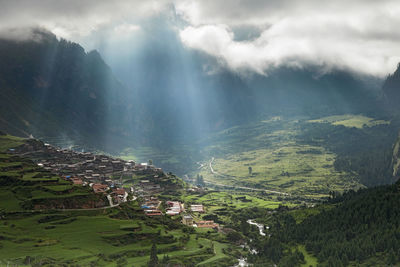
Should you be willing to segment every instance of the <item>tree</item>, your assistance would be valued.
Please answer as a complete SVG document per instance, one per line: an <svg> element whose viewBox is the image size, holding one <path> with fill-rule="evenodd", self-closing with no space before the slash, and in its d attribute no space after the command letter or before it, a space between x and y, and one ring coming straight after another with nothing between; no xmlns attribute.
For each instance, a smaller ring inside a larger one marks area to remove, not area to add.
<svg viewBox="0 0 400 267"><path fill-rule="evenodd" d="M240 229L241 231L245 236L248 235L250 228L250 226L245 219L242 219L240 223Z"/></svg>
<svg viewBox="0 0 400 267"><path fill-rule="evenodd" d="M170 260L168 255L169 254L165 255L164 256L161 262L163 263L161 264L167 264L169 261Z"/></svg>
<svg viewBox="0 0 400 267"><path fill-rule="evenodd" d="M248 167L249 175L252 175L252 167L250 166Z"/></svg>
<svg viewBox="0 0 400 267"><path fill-rule="evenodd" d="M197 174L196 183L196 185L200 187L204 187L205 183L204 185L204 180L202 175Z"/></svg>
<svg viewBox="0 0 400 267"><path fill-rule="evenodd" d="M232 231L227 234L227 238L230 242L234 243L239 242L242 238L241 234L235 231Z"/></svg>
<svg viewBox="0 0 400 267"><path fill-rule="evenodd" d="M200 175L200 184L203 188L205 185L204 180L202 175Z"/></svg>
<svg viewBox="0 0 400 267"><path fill-rule="evenodd" d="M158 265L157 248L155 243L153 243L150 254L150 260L148 266L151 267L156 267Z"/></svg>
<svg viewBox="0 0 400 267"><path fill-rule="evenodd" d="M396 263L396 257L394 252L393 249L391 249L388 256L387 261L388 265L390 266L394 266Z"/></svg>
<svg viewBox="0 0 400 267"><path fill-rule="evenodd" d="M1 208L0 209L0 219L4 218L6 214L5 210Z"/></svg>
<svg viewBox="0 0 400 267"><path fill-rule="evenodd" d="M200 182L200 176L201 175L197 174L196 181L196 185L198 186Z"/></svg>
<svg viewBox="0 0 400 267"><path fill-rule="evenodd" d="M153 165L153 163L152 159L149 159L148 162L149 165Z"/></svg>

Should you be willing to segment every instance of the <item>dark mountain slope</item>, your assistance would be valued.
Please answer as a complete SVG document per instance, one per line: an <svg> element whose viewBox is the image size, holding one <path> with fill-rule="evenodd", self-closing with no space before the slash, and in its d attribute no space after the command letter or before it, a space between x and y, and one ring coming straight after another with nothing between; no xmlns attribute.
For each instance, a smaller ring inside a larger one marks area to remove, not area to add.
<svg viewBox="0 0 400 267"><path fill-rule="evenodd" d="M83 140L92 145L104 144L108 137L120 132L119 126L121 125L114 115L123 104L123 98L119 95L122 85L114 78L110 69L104 62L96 51L86 53L82 47L77 44L63 40L59 40L51 33L39 29L33 30L34 39L25 41L19 41L0 39L0 89L1 95L0 126L2 130L14 134L23 135L32 134L36 136L57 137L62 136L70 139Z"/></svg>
<svg viewBox="0 0 400 267"><path fill-rule="evenodd" d="M400 214L400 182L396 184L361 190L357 192L352 191L332 198L330 202L313 208L282 211L271 216L268 223L271 227L269 231L270 237L264 240L256 241L255 246L259 253L250 259L255 263L263 262L268 258L281 266L301 266L303 257L298 257L298 252L293 253L294 249L300 245L304 246L308 253L315 256L318 260L318 266L395 266L400 261L400 234L399 230Z"/></svg>
<svg viewBox="0 0 400 267"><path fill-rule="evenodd" d="M145 28L136 39L117 44L121 49L100 48L101 53L113 69L117 77L127 85L127 95L134 96L130 102L135 110L132 126L133 132L149 145L156 144L168 144L172 141L192 140L211 131L218 130L275 115L297 116L306 115L315 117L328 115L348 113L377 113L377 97L380 92L382 80L343 70L333 70L328 73L321 73L320 66L292 67L281 67L271 70L267 76L244 71L239 73L224 66L220 59L184 47L178 34L164 23L158 22Z"/></svg>
<svg viewBox="0 0 400 267"><path fill-rule="evenodd" d="M400 105L399 107L400 99L400 63L394 73L389 75L385 81L383 87L383 99L385 103L386 109L398 115L400 111Z"/></svg>

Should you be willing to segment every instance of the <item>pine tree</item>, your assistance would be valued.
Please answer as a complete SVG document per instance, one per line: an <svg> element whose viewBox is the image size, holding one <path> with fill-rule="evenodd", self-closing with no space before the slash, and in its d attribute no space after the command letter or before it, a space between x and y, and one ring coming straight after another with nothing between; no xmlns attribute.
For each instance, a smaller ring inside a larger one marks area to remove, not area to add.
<svg viewBox="0 0 400 267"><path fill-rule="evenodd" d="M389 266L394 266L396 263L396 257L394 252L393 249L391 249L388 256L387 262Z"/></svg>
<svg viewBox="0 0 400 267"><path fill-rule="evenodd" d="M167 264L169 261L169 256L168 255L164 255L164 256L161 262L164 264Z"/></svg>
<svg viewBox="0 0 400 267"><path fill-rule="evenodd" d="M200 186L204 187L205 185L203 176L201 174L200 179Z"/></svg>
<svg viewBox="0 0 400 267"><path fill-rule="evenodd" d="M148 266L150 267L154 267L158 266L158 265L157 248L155 243L153 243L150 254L150 260Z"/></svg>

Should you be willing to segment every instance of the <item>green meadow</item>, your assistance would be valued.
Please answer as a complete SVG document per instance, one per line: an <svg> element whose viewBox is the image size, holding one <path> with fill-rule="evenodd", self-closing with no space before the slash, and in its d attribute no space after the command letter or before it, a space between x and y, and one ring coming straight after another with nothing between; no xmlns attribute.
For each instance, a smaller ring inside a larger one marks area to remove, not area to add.
<svg viewBox="0 0 400 267"><path fill-rule="evenodd" d="M209 143L203 151L204 159L199 167L192 175L201 174L209 185L216 184L231 185L241 187L270 190L289 194L294 196L298 196L315 198L326 197L330 191L340 191L357 188L361 186L354 178L353 174L335 171L333 164L337 155L321 145L307 144L298 141L297 137L301 132L301 127L306 127L311 123L303 118L296 120L286 120L279 117L274 119L244 126L236 127L223 131L211 137L205 142ZM210 168L210 161L214 172Z"/></svg>
<svg viewBox="0 0 400 267"><path fill-rule="evenodd" d="M255 207L263 209L263 208L272 210L277 208L285 202L275 201L270 197L257 196L254 194L239 194L234 192L220 191L210 191L205 193L193 193L182 196L182 200L184 201L186 209L196 220L213 220L218 223L229 225L233 223L231 216L244 210L245 209L250 209ZM204 213L190 212L189 208L191 204L203 204L205 211ZM292 204L286 204L289 206Z"/></svg>
<svg viewBox="0 0 400 267"><path fill-rule="evenodd" d="M28 262L54 264L58 265L65 264L69 265L78 264L82 266L124 266L128 264L136 266L146 266L149 259L150 249L153 242L157 243L159 261L164 257L168 256L169 262L179 264L197 264L207 266L214 264L221 266L219 260L224 259L225 262L234 263L236 259L221 249L228 249L232 252L236 248L229 244L224 236L212 230L202 231L197 232L192 228L187 227L181 224L179 219L171 219L167 217L159 219L147 218L143 213L136 202L123 207L105 210L91 211L40 212L7 214L1 221L0 228L0 259L9 261L14 264L20 265Z"/></svg>
<svg viewBox="0 0 400 267"><path fill-rule="evenodd" d="M56 208L67 203L78 207L88 201L102 201L102 196L93 193L90 188L75 185L45 171L28 160L6 153L8 149L13 148L24 143L23 139L0 135L0 183L0 266L4 265L32 266L30 265L63 266L77 265L82 266L147 266L153 242L157 244L157 253L161 263L165 257L170 264L212 266L233 266L242 252L227 240L225 235L211 229L196 229L182 225L180 216L155 218L145 216L138 202L130 202L114 208L89 210L70 209L61 210ZM142 179L153 179L152 175L132 175L114 178L123 180L126 186L134 185ZM171 188L183 188L176 178L164 177L159 179L159 183L165 183ZM34 210L36 203L49 208ZM174 190L177 195L181 195L181 190Z"/></svg>

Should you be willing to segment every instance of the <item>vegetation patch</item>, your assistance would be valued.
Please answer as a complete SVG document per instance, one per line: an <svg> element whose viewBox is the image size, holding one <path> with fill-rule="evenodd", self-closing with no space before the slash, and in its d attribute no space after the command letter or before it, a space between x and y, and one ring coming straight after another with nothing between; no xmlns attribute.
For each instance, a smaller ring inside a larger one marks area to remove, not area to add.
<svg viewBox="0 0 400 267"><path fill-rule="evenodd" d="M378 120L362 115L355 115L347 114L345 115L341 115L331 116L313 120L309 120L310 123L329 123L333 125L340 125L351 128L353 127L361 129L361 128L366 127L373 127L379 125L386 124L390 124L390 122L385 120Z"/></svg>

